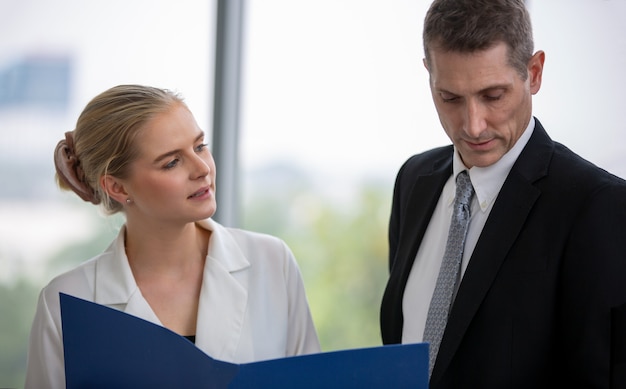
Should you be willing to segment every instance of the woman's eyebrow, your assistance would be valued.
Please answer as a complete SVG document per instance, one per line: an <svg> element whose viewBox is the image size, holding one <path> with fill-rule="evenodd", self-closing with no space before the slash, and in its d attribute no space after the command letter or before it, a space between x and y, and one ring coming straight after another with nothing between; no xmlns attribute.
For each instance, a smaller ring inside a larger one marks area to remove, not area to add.
<svg viewBox="0 0 626 389"><path fill-rule="evenodd" d="M162 154L158 156L154 159L154 163L157 163L171 156L181 152L183 150L179 149L175 149ZM202 132L194 139L193 143L195 143L204 138L205 136L204 132Z"/></svg>

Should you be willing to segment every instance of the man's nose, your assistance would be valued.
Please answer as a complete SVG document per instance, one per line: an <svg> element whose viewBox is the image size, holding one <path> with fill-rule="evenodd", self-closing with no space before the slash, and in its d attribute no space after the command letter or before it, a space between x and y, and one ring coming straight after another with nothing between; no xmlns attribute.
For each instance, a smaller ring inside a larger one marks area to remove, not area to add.
<svg viewBox="0 0 626 389"><path fill-rule="evenodd" d="M486 124L485 115L486 111L484 106L478 102L474 100L469 100L466 105L464 123L464 131L472 138L478 138L482 132L486 129Z"/></svg>

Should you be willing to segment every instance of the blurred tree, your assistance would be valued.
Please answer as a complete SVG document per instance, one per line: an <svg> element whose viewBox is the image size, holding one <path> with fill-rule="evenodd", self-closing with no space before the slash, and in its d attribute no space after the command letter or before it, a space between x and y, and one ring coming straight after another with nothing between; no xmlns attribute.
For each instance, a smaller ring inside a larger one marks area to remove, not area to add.
<svg viewBox="0 0 626 389"><path fill-rule="evenodd" d="M26 357L28 345L28 338L37 303L37 297L43 285L23 276L8 285L0 284L0 388L18 388L23 387L26 367ZM92 236L84 241L75 242L56 253L52 253L50 258L42 261L46 268L46 283L52 278L101 252L105 249L116 234L116 230L114 226L119 224L117 216L103 220L99 215L92 213L96 217L101 218L94 223L99 227Z"/></svg>
<svg viewBox="0 0 626 389"><path fill-rule="evenodd" d="M33 318L38 291L34 285L25 279L20 279L9 285L0 284L0 388L17 388L23 386L26 363L27 346L31 323Z"/></svg>
<svg viewBox="0 0 626 389"><path fill-rule="evenodd" d="M84 240L75 242L52 254L50 259L46 261L47 265L47 273L50 279L57 275L69 270L81 263L99 254L104 251L118 234L119 228L123 223L123 215L119 214L110 216L102 216L98 213L90 212L90 215L98 219L92 224L97 226L96 231L88 238Z"/></svg>
<svg viewBox="0 0 626 389"><path fill-rule="evenodd" d="M279 194L277 190L261 196L258 190L245 206L244 228L269 233L280 237L286 241L296 256L302 271L308 298L322 347L325 351L381 345L378 321L379 306L387 276L387 227L390 195L382 184L364 184L350 199L347 204L332 198L321 196L310 188L303 188L299 191Z"/></svg>

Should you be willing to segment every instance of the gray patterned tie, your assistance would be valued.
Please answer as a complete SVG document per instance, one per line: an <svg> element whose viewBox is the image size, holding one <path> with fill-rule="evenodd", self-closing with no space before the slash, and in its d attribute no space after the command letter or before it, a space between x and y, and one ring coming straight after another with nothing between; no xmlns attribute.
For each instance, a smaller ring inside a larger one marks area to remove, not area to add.
<svg viewBox="0 0 626 389"><path fill-rule="evenodd" d="M460 279L459 274L466 236L470 218L470 205L474 191L467 171L462 171L456 177L456 191L453 210L444 257L441 266L436 285L429 309L424 332L424 341L430 343L429 350L429 378L432 373L436 358L447 321L455 290Z"/></svg>

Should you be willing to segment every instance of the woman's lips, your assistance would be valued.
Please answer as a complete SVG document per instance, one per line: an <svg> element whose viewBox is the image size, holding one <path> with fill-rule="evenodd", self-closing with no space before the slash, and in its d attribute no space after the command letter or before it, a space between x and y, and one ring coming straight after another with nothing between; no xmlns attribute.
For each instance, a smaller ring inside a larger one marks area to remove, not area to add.
<svg viewBox="0 0 626 389"><path fill-rule="evenodd" d="M210 189L210 187L205 187L194 193L192 195L188 196L188 199L201 199L209 197L211 192Z"/></svg>

